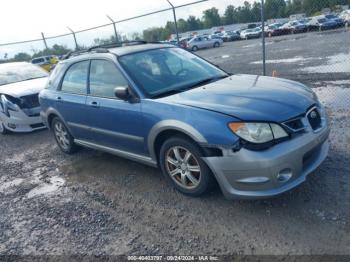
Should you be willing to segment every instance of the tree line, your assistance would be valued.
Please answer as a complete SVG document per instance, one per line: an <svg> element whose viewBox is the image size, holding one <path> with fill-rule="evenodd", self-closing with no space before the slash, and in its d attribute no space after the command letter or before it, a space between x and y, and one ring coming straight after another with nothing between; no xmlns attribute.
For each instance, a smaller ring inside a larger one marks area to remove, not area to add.
<svg viewBox="0 0 350 262"><path fill-rule="evenodd" d="M27 54L29 53L21 52L17 53L13 58L9 59L7 58L8 54L5 54L3 58L0 58L0 63L8 62L12 62L29 61L34 58L51 55L56 55L58 56L66 54L72 50L63 45L54 44L51 48L46 48L48 49L37 51L39 50L33 50L33 55Z"/></svg>
<svg viewBox="0 0 350 262"><path fill-rule="evenodd" d="M214 7L204 11L202 17L198 18L194 16L190 16L186 19L177 19L178 29L180 33L210 28L218 26L243 23L257 22L261 20L261 1L256 1L251 4L246 0L242 6L237 6L231 5L227 6L222 16L220 14L218 9ZM293 14L300 13L305 13L307 16L320 15L323 8L330 8L335 11L339 8L340 5L350 5L350 0L266 0L264 4L265 16L266 20L274 18L286 18ZM155 27L147 29L143 31L143 39L147 41L156 41L169 39L170 35L174 33L174 22L168 21L164 27Z"/></svg>

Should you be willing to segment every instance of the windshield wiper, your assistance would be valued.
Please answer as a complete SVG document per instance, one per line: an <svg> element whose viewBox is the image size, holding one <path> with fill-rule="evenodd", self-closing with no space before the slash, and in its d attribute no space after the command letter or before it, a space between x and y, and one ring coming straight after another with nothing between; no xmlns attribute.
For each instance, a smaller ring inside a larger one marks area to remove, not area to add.
<svg viewBox="0 0 350 262"><path fill-rule="evenodd" d="M183 92L183 90L178 89L174 89L172 90L164 91L164 92L157 94L154 95L150 98L160 98L166 96L168 96Z"/></svg>
<svg viewBox="0 0 350 262"><path fill-rule="evenodd" d="M209 83L217 81L224 78L228 77L228 75L223 75L225 76L212 77L201 80L190 85L183 89L179 89L182 91L184 91L201 86Z"/></svg>
<svg viewBox="0 0 350 262"><path fill-rule="evenodd" d="M228 75L223 75L225 76L212 77L201 80L194 83L190 85L185 87L186 88L174 89L162 92L158 94L156 94L151 98L158 98L171 95L177 94L194 88L204 85L208 83L214 82L224 78L228 77Z"/></svg>

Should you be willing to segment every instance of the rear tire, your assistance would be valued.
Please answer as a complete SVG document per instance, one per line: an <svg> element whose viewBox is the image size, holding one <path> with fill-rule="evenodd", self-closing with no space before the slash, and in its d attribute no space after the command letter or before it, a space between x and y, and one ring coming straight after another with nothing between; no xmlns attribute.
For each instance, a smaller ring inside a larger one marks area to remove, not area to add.
<svg viewBox="0 0 350 262"><path fill-rule="evenodd" d="M215 42L214 44L214 48L216 48L220 46L220 43L219 42Z"/></svg>
<svg viewBox="0 0 350 262"><path fill-rule="evenodd" d="M55 117L52 121L52 125L51 123L53 133L58 146L61 150L63 152L67 154L71 154L77 151L79 147L74 143L74 139L72 135L69 132L67 128L61 119L57 117Z"/></svg>
<svg viewBox="0 0 350 262"><path fill-rule="evenodd" d="M178 136L166 140L160 150L160 155L159 160L162 172L177 190L186 195L193 197L199 196L209 191L215 183L215 180L210 169L202 159L203 153L200 147L188 139Z"/></svg>

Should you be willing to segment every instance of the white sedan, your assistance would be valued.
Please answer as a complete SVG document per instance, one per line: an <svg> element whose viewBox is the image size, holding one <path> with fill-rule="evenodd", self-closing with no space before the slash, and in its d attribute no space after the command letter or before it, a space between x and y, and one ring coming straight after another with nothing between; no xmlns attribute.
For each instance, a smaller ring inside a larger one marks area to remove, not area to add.
<svg viewBox="0 0 350 262"><path fill-rule="evenodd" d="M30 132L36 130L46 128L40 116L40 106L38 96L39 92L45 87L47 81L48 73L39 67L25 62L18 62L14 63L10 63L0 64L0 134L4 134L9 131L14 132Z"/></svg>

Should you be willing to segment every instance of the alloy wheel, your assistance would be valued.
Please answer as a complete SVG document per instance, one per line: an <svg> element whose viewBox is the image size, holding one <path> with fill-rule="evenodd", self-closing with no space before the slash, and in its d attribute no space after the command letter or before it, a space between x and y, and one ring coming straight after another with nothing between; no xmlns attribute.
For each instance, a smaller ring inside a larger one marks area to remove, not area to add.
<svg viewBox="0 0 350 262"><path fill-rule="evenodd" d="M65 126L60 122L56 122L54 126L54 131L56 139L59 144L64 150L68 150L70 146L70 144L69 135L67 130Z"/></svg>
<svg viewBox="0 0 350 262"><path fill-rule="evenodd" d="M174 182L176 182L180 186L186 189L191 189L195 188L199 185L201 178L201 169L198 161L194 155L187 149L183 147L178 146L174 146L169 149L166 154L166 163L165 163L168 174Z"/></svg>

